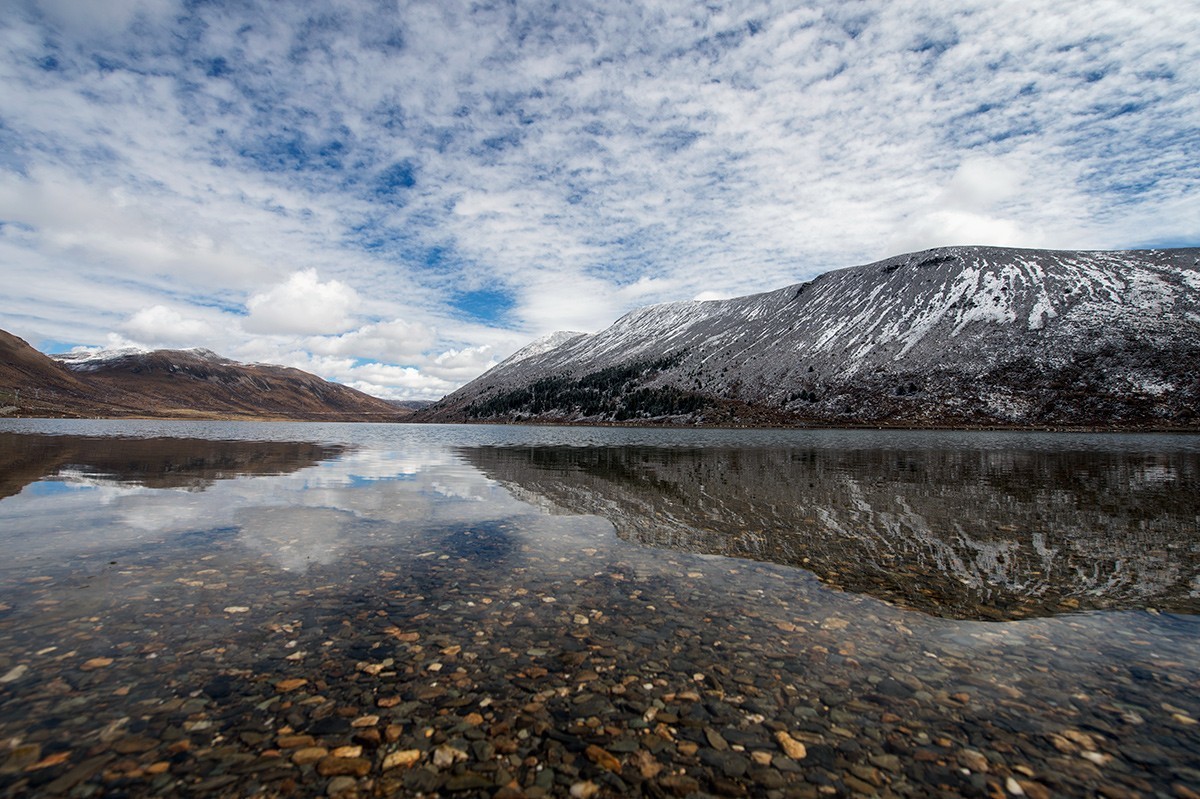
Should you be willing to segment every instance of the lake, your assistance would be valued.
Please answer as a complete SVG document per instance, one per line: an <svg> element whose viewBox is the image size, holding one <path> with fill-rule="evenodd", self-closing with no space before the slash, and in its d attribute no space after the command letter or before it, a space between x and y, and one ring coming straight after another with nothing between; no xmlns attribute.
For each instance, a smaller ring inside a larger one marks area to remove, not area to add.
<svg viewBox="0 0 1200 799"><path fill-rule="evenodd" d="M8 796L266 795L645 796L1197 796L1200 771L1200 436L961 432L728 430L5 420L0 431L0 785Z"/></svg>

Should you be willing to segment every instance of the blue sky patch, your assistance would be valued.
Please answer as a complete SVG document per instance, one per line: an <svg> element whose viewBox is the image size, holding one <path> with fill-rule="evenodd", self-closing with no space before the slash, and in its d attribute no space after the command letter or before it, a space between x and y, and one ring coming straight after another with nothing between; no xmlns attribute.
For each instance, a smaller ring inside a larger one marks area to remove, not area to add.
<svg viewBox="0 0 1200 799"><path fill-rule="evenodd" d="M482 289L458 293L449 301L452 307L470 317L483 322L495 324L501 322L515 305L515 299L510 293L499 289Z"/></svg>

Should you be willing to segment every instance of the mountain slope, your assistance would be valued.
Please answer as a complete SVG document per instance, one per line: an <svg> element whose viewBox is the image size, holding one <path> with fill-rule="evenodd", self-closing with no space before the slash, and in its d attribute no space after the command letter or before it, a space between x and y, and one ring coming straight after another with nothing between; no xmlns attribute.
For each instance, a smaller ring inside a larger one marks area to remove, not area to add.
<svg viewBox="0 0 1200 799"><path fill-rule="evenodd" d="M26 416L73 416L360 421L365 420L394 421L407 416L410 412L346 386L331 383L301 370L277 366L240 364L203 349L142 352L129 350L93 355L63 355L57 361L38 352L22 340L0 330L0 405Z"/></svg>
<svg viewBox="0 0 1200 799"><path fill-rule="evenodd" d="M240 364L202 349L122 354L98 361L67 361L66 365L101 391L135 396L139 404L172 416L190 416L205 414L239 417L269 417L310 420L334 419L391 420L407 415L405 410L349 387L329 382L299 369L261 364Z"/></svg>
<svg viewBox="0 0 1200 799"><path fill-rule="evenodd" d="M94 390L61 364L35 349L22 339L0 329L0 407L12 414L18 407L26 416L35 409L45 408L50 403L86 409L86 415L98 415L112 411L111 407L97 398Z"/></svg>
<svg viewBox="0 0 1200 799"><path fill-rule="evenodd" d="M415 416L416 420L658 421L725 424L864 424L1154 427L1195 428L1200 422L1200 250L1066 252L956 246L916 253L828 273L780 290L722 301L669 303L635 310L599 334L571 336L548 351L512 358Z"/></svg>

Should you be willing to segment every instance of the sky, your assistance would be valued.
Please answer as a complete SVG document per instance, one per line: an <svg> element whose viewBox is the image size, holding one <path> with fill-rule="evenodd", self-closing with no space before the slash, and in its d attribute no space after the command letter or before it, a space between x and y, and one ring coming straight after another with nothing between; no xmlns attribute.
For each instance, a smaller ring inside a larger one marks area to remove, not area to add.
<svg viewBox="0 0 1200 799"><path fill-rule="evenodd" d="M972 244L1079 249L1197 246L1200 236L1200 7L1194 0L1062 0L1054 3L960 0L824 0L812 3L585 0L256 2L252 0L7 0L0 27L0 326L48 353L83 347L208 348L240 361L286 364L391 399L438 399L542 334L559 330L598 331L632 308L659 302L730 297L774 289L835 269L935 246Z"/></svg>

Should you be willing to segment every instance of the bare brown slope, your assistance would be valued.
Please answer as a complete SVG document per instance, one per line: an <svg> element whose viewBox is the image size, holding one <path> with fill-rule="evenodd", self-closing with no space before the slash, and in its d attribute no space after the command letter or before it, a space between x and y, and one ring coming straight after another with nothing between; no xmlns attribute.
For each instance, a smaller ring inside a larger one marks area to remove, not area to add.
<svg viewBox="0 0 1200 799"><path fill-rule="evenodd" d="M152 415L169 417L268 418L324 421L394 421L408 414L384 401L343 385L335 384L298 369L268 365L244 365L205 352L161 350L154 352L124 356L76 373L106 396L125 397L122 401Z"/></svg>
<svg viewBox="0 0 1200 799"><path fill-rule="evenodd" d="M135 354L100 362L87 362L71 368L42 354L16 336L0 330L0 405L6 415L129 418L257 419L323 421L398 421L412 412L346 386L332 383L300 370L277 366L240 364L204 351L159 351Z"/></svg>
<svg viewBox="0 0 1200 799"><path fill-rule="evenodd" d="M81 416L111 415L119 409L98 400L95 389L61 364L38 351L22 339L0 329L0 409L11 409L6 412L24 415Z"/></svg>

